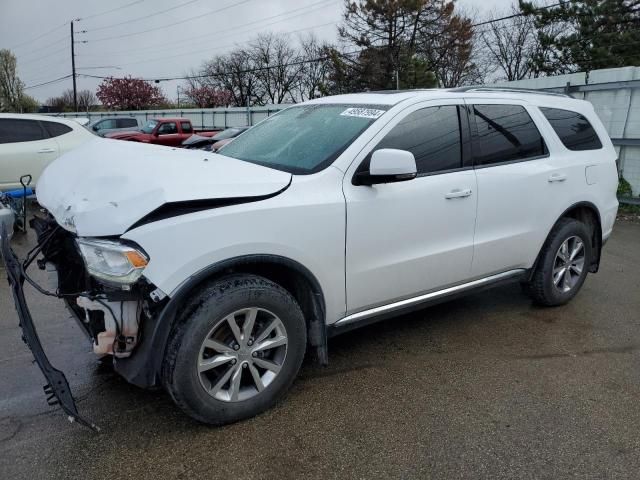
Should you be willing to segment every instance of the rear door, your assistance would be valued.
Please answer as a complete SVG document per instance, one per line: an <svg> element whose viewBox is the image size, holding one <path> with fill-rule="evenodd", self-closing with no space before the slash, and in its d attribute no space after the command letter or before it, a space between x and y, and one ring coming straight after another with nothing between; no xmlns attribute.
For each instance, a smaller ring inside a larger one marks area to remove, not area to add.
<svg viewBox="0 0 640 480"><path fill-rule="evenodd" d="M567 203L567 187L577 179L571 179L566 164L549 150L554 147L544 140L541 131L549 138L549 129L538 108L522 102L478 99L468 103L472 133L472 146L478 189L478 203L472 272L476 278L508 270L532 266L550 227L557 217L559 208Z"/></svg>
<svg viewBox="0 0 640 480"><path fill-rule="evenodd" d="M28 174L32 175L35 184L46 165L58 156L58 146L55 140L51 138L40 122L36 120L4 118L0 120L0 191L20 187L19 178L23 175Z"/></svg>
<svg viewBox="0 0 640 480"><path fill-rule="evenodd" d="M411 297L467 280L470 276L476 208L476 182L469 156L468 127L463 101L427 102L409 107L388 124L356 159L346 175L343 185L347 208L346 270L347 306L348 314ZM380 148L393 148L411 151L416 159L418 176L410 181L369 186L353 185L352 180L356 172L367 168L371 153Z"/></svg>

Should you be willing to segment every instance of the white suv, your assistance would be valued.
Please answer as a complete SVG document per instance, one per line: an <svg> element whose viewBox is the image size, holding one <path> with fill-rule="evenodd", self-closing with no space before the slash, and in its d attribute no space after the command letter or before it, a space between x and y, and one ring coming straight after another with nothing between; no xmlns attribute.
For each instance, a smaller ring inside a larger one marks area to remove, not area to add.
<svg viewBox="0 0 640 480"><path fill-rule="evenodd" d="M24 175L31 175L35 183L46 166L61 155L71 150L81 144L96 137L76 121L41 115L0 113L0 190L7 190L20 188L19 178Z"/></svg>
<svg viewBox="0 0 640 480"><path fill-rule="evenodd" d="M482 88L356 94L324 98L293 106L261 122L216 154L97 139L52 163L37 185L38 199L50 215L32 221L40 237L41 267L57 269L57 295L65 300L92 342L96 353L113 355L115 369L132 383L145 387L162 385L186 413L204 423L223 424L252 416L272 406L292 384L307 351L326 364L328 337L361 325L508 280L520 281L535 301L548 307L566 303L577 294L588 272L597 272L602 246L611 233L617 209L616 152L590 104L567 96ZM32 325L21 287L32 256L20 265L4 241L3 250L23 326ZM79 419L65 380L56 392L61 373L50 373L51 389L67 413ZM36 354L39 345L25 328L27 340Z"/></svg>

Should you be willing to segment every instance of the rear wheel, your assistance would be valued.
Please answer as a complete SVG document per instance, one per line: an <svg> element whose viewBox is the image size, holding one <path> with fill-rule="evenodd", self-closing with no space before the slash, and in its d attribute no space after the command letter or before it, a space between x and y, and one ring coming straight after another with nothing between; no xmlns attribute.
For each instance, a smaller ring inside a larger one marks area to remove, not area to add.
<svg viewBox="0 0 640 480"><path fill-rule="evenodd" d="M306 328L302 313L294 298L280 286L264 278L251 275L234 275L216 281L205 287L189 304L174 331L168 347L163 372L165 386L176 403L190 416L202 422L212 424L226 424L256 415L274 405L287 391L298 372L304 356L306 344Z"/></svg>
<svg viewBox="0 0 640 480"><path fill-rule="evenodd" d="M536 303L547 306L560 305L566 303L576 295L584 283L592 257L591 234L587 226L583 223L571 218L563 218L556 224L544 245L538 264L531 280L525 289Z"/></svg>

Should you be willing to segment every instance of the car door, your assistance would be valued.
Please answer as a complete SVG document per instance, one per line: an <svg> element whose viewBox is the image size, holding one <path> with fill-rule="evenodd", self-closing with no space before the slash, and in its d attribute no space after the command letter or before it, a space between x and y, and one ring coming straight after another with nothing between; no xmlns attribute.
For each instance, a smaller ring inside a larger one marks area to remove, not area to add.
<svg viewBox="0 0 640 480"><path fill-rule="evenodd" d="M162 145L173 146L177 146L181 144L181 136L178 131L177 122L165 122L160 125L157 130L158 138L157 143Z"/></svg>
<svg viewBox="0 0 640 480"><path fill-rule="evenodd" d="M385 126L356 159L346 174L343 186L347 209L346 262L346 282L347 314L408 298L464 281L469 278L472 263L476 202L476 187L475 174L471 166L467 117L462 101L446 101L415 105L406 109ZM415 179L403 182L365 186L352 184L353 174L367 169L371 153L380 148L392 148L411 151L415 156L418 174Z"/></svg>
<svg viewBox="0 0 640 480"><path fill-rule="evenodd" d="M182 134L181 135L181 140L180 145L181 145L183 141L187 139L193 135L193 129L192 124L188 121L184 122L180 122L180 126Z"/></svg>
<svg viewBox="0 0 640 480"><path fill-rule="evenodd" d="M117 123L115 119L105 119L95 124L93 128L97 133L98 135L103 136L108 133L117 129Z"/></svg>
<svg viewBox="0 0 640 480"><path fill-rule="evenodd" d="M38 120L3 118L0 122L0 191L20 187L19 179L22 175L31 174L35 183L46 165L58 156L58 146L55 140L51 138Z"/></svg>
<svg viewBox="0 0 640 480"><path fill-rule="evenodd" d="M531 267L548 233L548 229L559 215L558 208L566 203L565 192L569 182L565 165L555 156L550 155L550 144L546 142L539 131L548 129L538 109L523 102L487 100L468 101L472 134L472 148L477 179L478 206L472 271L474 276L484 276L512 269Z"/></svg>

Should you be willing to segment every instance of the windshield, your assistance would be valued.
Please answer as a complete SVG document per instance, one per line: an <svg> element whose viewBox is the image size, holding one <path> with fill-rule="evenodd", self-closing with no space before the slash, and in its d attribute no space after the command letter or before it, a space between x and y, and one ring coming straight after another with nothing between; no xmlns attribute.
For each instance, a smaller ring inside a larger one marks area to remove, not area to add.
<svg viewBox="0 0 640 480"><path fill-rule="evenodd" d="M359 105L321 104L291 107L271 117L243 133L221 151L223 155L281 170L296 174L307 174L316 172L331 164L363 131L385 112L388 106L368 105Z"/></svg>
<svg viewBox="0 0 640 480"><path fill-rule="evenodd" d="M150 120L141 129L143 133L151 134L159 122L155 120Z"/></svg>

